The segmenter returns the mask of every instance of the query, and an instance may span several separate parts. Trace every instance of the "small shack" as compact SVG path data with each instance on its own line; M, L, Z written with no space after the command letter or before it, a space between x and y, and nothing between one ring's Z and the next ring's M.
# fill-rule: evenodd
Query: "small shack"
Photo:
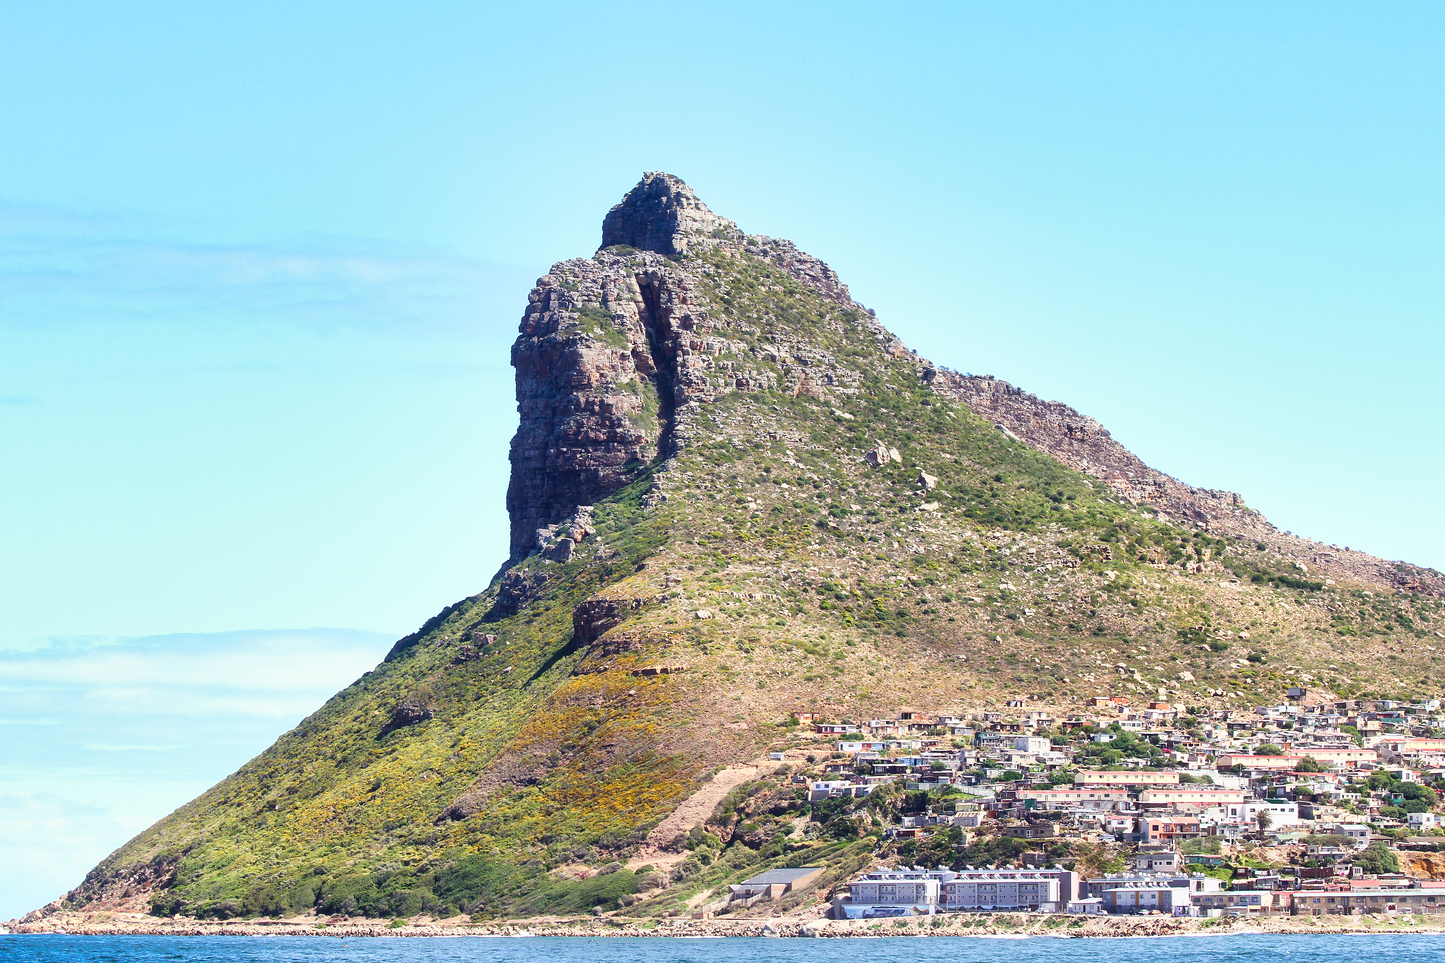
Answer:
M729 902L746 901L748 905L761 900L770 900L803 889L817 880L823 872L822 867L800 867L770 870L737 884L730 885Z

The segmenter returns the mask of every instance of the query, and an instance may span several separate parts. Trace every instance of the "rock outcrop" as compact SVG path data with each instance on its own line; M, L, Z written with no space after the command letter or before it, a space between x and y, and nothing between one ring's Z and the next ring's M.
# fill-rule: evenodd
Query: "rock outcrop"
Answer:
M686 436L687 407L727 392L777 388L778 374L748 364L749 355L784 365L784 375L797 382L797 390L817 386L845 387L854 376L818 370L826 360L809 354L803 344L757 352L707 312L698 291L702 266L675 262L670 256L714 248L764 259L831 300L861 311L831 268L785 241L741 234L732 222L712 214L682 181L665 173L650 173L606 216L602 247L594 258L562 261L536 282L512 350L520 424L511 446L512 475L507 495L513 560L539 550L538 536L575 512L633 482L656 461L667 459ZM869 315L878 337L892 339Z
M692 293L689 279L662 255L615 256L603 253L594 259L559 263L534 289L513 351L520 424L511 449L512 477L506 501L512 522L512 557L524 556L534 549L538 530L547 528L636 479L656 459L670 454L678 407L712 395L712 385L690 356L700 348L707 318Z
M416 698L407 698L398 703L393 712L390 724L390 729L395 729L418 724L433 718L433 710L423 701Z
M670 256L686 252L700 243L705 244L723 239L736 240L742 238L736 224L711 212L681 180L662 172L647 172L642 179L606 216L603 223L601 249L619 245Z
M574 639L580 645L590 645L611 629L619 625L646 605L646 599L613 596L588 599L575 608L573 614Z

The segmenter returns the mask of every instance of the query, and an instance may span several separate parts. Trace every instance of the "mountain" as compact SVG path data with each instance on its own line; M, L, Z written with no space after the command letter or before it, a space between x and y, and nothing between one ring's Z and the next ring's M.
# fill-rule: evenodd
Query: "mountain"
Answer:
M1313 697L1414 697L1434 692L1445 582L1440 573L1282 534L1234 494L1192 487L1149 468L1092 419L992 378L963 375L920 358L887 330L827 265L785 241L744 233L669 174L648 173L606 217L597 253L557 264L532 289L513 350L520 424L510 451L511 558L483 592L449 606L394 646L384 660L239 771L111 854L59 905L218 917L316 912L364 916L605 912L676 916L758 867L822 864L833 880L870 861L883 846L871 810L809 803L798 775L819 773L829 749L798 716L854 721L894 716L901 706L966 715L1020 701L1061 718L1098 694L1177 703L1194 711L1282 698L1287 687L1307 684Z

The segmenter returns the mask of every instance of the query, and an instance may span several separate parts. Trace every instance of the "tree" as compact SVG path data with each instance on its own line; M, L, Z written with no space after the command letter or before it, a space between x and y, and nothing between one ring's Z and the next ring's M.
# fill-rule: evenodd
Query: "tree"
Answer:
M1421 799L1432 805L1438 801L1438 794L1433 790L1418 783L1410 782L1401 782L1399 789L1400 794L1407 799Z
M1259 833L1259 838L1263 840L1266 832L1270 829L1273 824L1273 814L1267 809L1261 809L1256 812L1254 819L1258 827Z
M1377 875L1384 873L1396 873L1400 870L1397 855L1383 843L1375 842L1351 861L1352 865L1360 865L1368 874Z
M1394 791L1399 784L1399 780L1384 771L1376 771L1369 774L1365 783L1366 787L1371 790L1389 790Z
M1398 785L1397 791L1405 801L1399 807L1409 813L1421 813L1430 811L1439 801L1439 795L1433 790L1420 784L1411 782L1405 782Z
M1256 754L1262 756L1283 756L1283 751L1281 747L1274 744L1266 743L1257 747Z

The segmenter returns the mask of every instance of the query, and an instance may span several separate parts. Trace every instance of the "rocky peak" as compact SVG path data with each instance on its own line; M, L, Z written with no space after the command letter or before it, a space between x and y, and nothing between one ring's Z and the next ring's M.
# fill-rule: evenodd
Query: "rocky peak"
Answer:
M633 189L628 192L620 203L612 208L604 219L601 248L622 245L669 256L684 253L701 239L713 239L716 234L739 235L736 223L713 213L680 178L661 172L647 172Z

